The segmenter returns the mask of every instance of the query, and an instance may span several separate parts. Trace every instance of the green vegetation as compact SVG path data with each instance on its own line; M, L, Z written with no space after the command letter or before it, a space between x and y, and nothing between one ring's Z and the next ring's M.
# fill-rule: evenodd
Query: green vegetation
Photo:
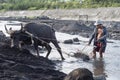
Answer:
M90 8L105 7L120 7L120 0L0 0L0 10L31 10L46 9L58 9L56 8L63 9L68 9L83 8Z

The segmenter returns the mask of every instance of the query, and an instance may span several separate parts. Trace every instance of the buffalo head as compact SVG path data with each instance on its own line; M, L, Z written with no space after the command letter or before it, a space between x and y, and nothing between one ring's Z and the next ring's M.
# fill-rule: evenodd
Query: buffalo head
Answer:
M21 26L21 30L12 30L12 28L11 28L8 30L5 24L5 29L8 34L10 35L11 41L11 47L16 47L21 48L22 43L23 44L27 44L28 45L32 44L32 41L31 34L25 32L25 31L22 26L22 23Z

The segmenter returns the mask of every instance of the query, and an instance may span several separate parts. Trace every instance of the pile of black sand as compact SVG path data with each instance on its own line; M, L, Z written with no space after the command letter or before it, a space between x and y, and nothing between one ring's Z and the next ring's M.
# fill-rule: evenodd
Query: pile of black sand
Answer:
M32 55L29 51L25 49L21 51L19 49L15 48L11 48L9 44L6 42L1 42L0 40L0 80L63 80L66 75L66 74L63 73L59 71L55 70L55 65L52 61L47 59L43 57L36 57Z

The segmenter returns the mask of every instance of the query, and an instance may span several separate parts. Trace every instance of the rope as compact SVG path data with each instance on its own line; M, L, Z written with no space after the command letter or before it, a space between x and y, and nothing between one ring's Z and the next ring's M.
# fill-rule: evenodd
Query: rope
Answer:
M84 49L87 48L88 45L85 45L81 51L82 53Z
M89 46L96 47L96 46L89 45L85 45L81 51L79 50L81 53L81 54L85 54L83 52L84 49L87 49L85 48ZM93 57L93 56L92 52L94 51L92 51L88 53L89 58L92 59Z
M41 39L35 36L29 32L27 31L24 32L32 37L31 39L33 39L33 37L44 43L49 44L45 41L44 41Z
M39 38L30 33L27 31L24 32L26 33L32 37L36 38L37 40L41 41L43 43L47 44L48 45L50 44L45 41L41 39L40 39L41 37ZM68 55L69 57L73 57L73 55L71 55L66 52L58 48L57 49L62 51L62 53L66 54L66 55ZM89 45L85 45L82 49L81 51L79 50L81 53L84 54L82 53L84 51L84 49L86 49ZM46 37L45 39L47 39L47 40L53 40L53 39L47 39ZM56 48L52 48L53 49L56 50ZM92 52L90 52L90 55ZM33 39L33 38L30 38ZM92 46L95 47L95 46ZM74 53L74 52L71 52ZM55 39L54 39L55 40Z
M50 44L45 41L35 36L27 31L24 32L26 33L32 37L34 37L35 38L43 43L47 44L48 45ZM62 51L62 52L70 57L71 55L71 57L73 56L64 51L58 48L57 49ZM56 48L51 48L54 49L56 50ZM32 39L34 38L30 38ZM51 38L51 40L52 40L52 39ZM54 40L55 40L55 39L54 38Z

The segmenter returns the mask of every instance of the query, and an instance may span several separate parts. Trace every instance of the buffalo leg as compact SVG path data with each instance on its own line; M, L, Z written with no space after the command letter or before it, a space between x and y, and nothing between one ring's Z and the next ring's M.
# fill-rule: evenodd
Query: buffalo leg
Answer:
M47 59L50 53L52 48L51 47L49 44L46 44L45 46L48 51L48 52L46 56Z
M37 55L39 58L40 55L39 54L38 45L36 51L37 49Z
M34 44L35 50L37 51L37 55L39 58L40 54L39 56L38 44L37 40L34 40Z
M65 58L63 57L61 49L57 42L58 41L53 40L55 41L52 41L52 42L55 46L57 49L57 50L60 54L62 60L65 60Z
M12 38L11 41L11 48L14 47L14 43Z
M38 46L35 46L35 50L37 51L37 56L39 57L40 56L39 53Z

